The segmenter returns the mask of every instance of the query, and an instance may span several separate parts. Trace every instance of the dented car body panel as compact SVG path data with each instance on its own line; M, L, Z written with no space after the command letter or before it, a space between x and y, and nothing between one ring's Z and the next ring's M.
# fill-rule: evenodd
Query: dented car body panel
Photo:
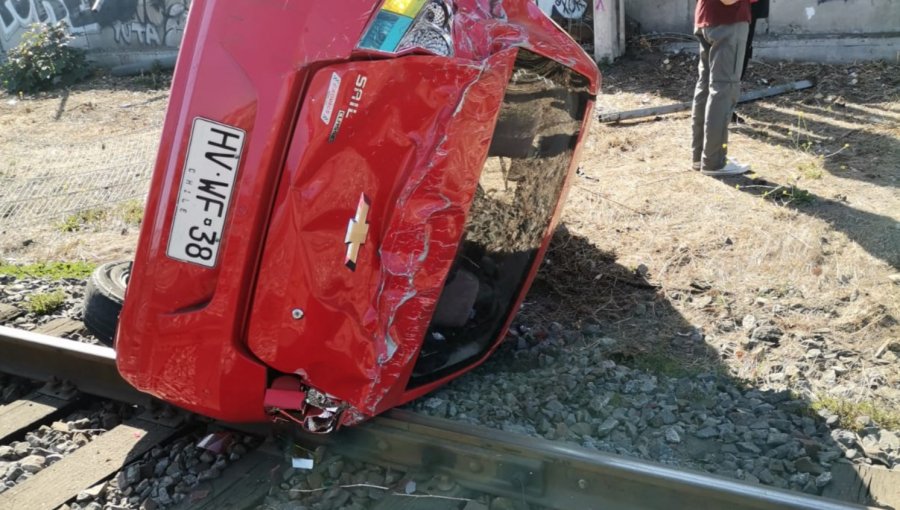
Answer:
M484 68L464 62L434 62L438 57L413 56L385 61L347 63L321 69L311 82L305 107L301 112L275 203L252 310L248 338L250 349L269 366L287 374L303 370L309 383L363 410L377 407L376 384L391 386L410 357L414 356L456 249L491 136L493 124L512 66L513 50L493 56ZM367 114L345 117L337 137L329 142L332 127L321 121L317 98L324 98L333 75L354 83L367 78L361 107ZM354 270L348 268L344 241L349 219L354 217L361 195L370 203L366 219L367 241L359 248ZM445 137L417 136L421 126L446 126ZM303 320L293 320L286 307L299 306L305 313ZM401 107L397 103L397 90L407 91ZM339 106L350 98L338 97Z
M459 0L453 3L416 0L309 2L194 1L184 36L141 234L116 338L117 362L122 375L138 388L189 410L228 421L260 421L275 414L319 433L356 422L421 395L480 364L499 344L543 257L576 163L599 82L597 68L581 48L530 1ZM442 38L434 35L437 24L445 28Z

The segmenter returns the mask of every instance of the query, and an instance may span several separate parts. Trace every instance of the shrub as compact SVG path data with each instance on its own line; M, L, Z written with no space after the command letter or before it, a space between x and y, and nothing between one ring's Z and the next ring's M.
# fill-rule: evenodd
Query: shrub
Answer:
M67 43L71 40L64 22L60 22L55 25L43 24L33 24L23 36L19 44L7 53L7 61L0 68L0 83L11 93L23 92L30 93L49 89L58 85L65 86L79 81L88 74L84 50L70 47Z

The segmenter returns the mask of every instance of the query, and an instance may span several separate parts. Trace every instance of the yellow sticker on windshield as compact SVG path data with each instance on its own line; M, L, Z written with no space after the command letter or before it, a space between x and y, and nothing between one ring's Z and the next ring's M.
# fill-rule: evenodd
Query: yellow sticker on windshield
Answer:
M425 2L425 0L386 0L382 8L382 9L413 18L417 15Z

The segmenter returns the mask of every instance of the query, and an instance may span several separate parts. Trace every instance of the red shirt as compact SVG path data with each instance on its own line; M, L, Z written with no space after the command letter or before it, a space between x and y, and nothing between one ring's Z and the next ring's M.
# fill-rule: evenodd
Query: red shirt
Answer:
M740 0L736 3L730 6L722 3L721 0L698 0L695 12L695 27L706 27L732 24L740 22L751 22L750 0Z

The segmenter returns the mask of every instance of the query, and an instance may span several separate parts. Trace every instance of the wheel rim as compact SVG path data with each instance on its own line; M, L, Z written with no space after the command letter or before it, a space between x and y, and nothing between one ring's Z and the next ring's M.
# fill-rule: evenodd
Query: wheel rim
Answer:
M117 272L113 277L114 282L119 285L122 289L126 289L130 276L130 267L128 267L119 272Z

